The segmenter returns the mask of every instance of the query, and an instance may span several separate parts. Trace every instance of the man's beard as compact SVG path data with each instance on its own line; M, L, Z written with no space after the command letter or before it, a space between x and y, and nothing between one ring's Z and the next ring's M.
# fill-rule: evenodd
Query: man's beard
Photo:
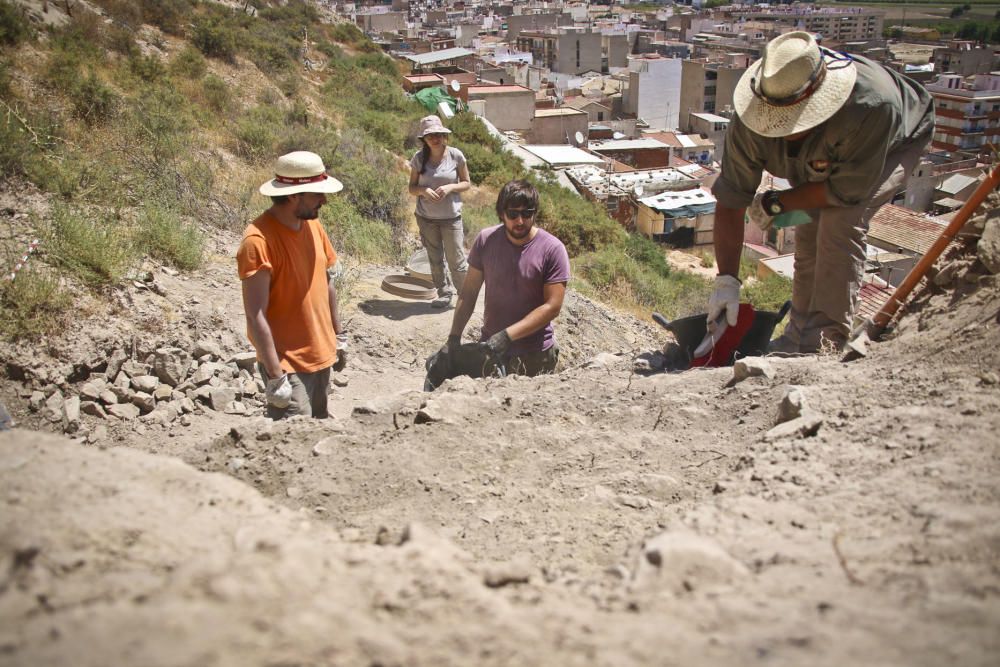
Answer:
M512 238L517 240L521 240L529 236L534 226L533 224L529 225L524 225L521 231L517 231L506 226L506 233Z
M295 215L297 219L305 221L313 219L318 216L319 206L311 209L301 208L296 211Z

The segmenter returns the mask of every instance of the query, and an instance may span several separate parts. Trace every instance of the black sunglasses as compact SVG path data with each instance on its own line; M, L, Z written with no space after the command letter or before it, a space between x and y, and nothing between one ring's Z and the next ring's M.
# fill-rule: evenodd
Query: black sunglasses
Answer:
M533 219L537 213L537 209L530 209L506 209L504 212L506 217L510 219Z

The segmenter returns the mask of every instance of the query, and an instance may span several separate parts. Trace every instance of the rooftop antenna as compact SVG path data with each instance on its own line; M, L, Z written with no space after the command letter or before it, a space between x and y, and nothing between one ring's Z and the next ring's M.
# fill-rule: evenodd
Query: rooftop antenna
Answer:
M460 91L461 87L460 83L455 79L452 79L451 84L450 82L450 87L453 92L457 93Z

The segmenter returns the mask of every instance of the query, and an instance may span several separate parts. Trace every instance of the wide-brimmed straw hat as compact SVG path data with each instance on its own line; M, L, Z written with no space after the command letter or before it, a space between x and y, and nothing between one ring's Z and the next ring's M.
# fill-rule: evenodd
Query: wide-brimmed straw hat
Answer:
M821 48L809 32L796 31L781 35L765 45L762 58L755 62L742 76L734 92L734 107L740 119L750 130L767 137L783 137L810 129L824 122L836 113L849 98L857 77L856 67L850 57Z
M262 184L259 189L260 193L266 196L282 196L306 192L328 194L336 193L343 189L343 184L326 173L326 169L320 156L309 151L296 151L277 158L274 169L275 178Z
M422 138L428 134L450 134L451 130L445 127L439 117L435 115L430 115L421 119L419 127L418 138Z

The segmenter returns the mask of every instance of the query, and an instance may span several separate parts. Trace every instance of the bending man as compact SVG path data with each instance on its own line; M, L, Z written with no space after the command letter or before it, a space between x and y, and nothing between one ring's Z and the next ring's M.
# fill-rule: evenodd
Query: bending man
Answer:
M931 138L934 121L933 98L917 83L863 57L838 54L821 48L809 32L790 32L766 44L763 56L742 75L734 94L735 115L728 129L720 177L712 188L717 201L714 241L719 273L707 312L712 323L725 311L731 325L736 323L740 285L738 273L744 233L744 214L765 230L777 215L798 210L807 212L812 221L795 228L794 282L790 322L783 335L771 343L771 352L810 353L818 351L823 340L839 349L849 338L867 253L865 244L870 218L901 189ZM757 192L764 169L794 185L791 190Z

